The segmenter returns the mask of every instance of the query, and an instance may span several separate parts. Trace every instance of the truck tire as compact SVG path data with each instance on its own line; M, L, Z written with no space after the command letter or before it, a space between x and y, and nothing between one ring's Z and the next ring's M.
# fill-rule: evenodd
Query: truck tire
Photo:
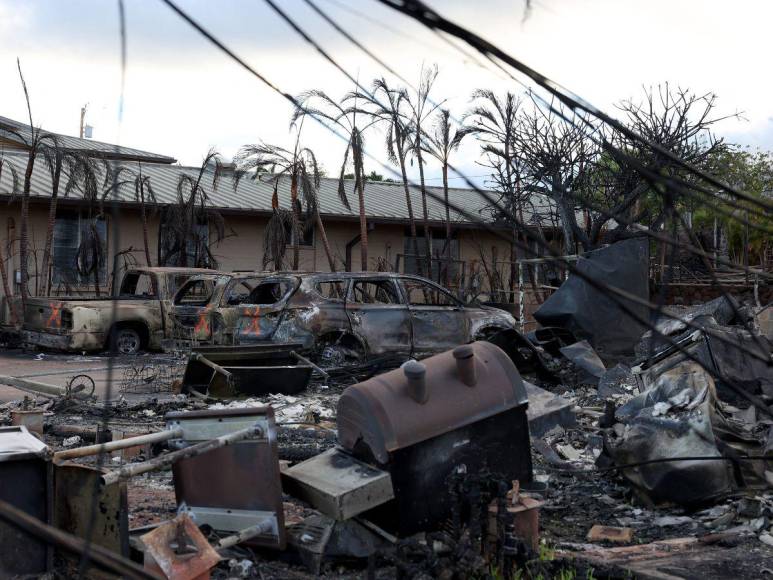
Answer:
M129 327L114 328L111 332L111 351L124 355L139 353L142 349L142 338L140 334L135 328Z

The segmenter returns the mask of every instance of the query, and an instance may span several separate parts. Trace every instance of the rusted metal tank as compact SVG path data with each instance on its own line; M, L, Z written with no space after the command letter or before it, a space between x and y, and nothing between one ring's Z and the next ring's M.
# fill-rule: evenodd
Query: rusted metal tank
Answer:
M366 513L365 516L392 533L403 535L440 528L451 515L455 501L449 484L454 475L490 473L491 477L507 482L517 479L524 483L533 480L527 415L527 393L515 365L501 349L487 342L475 342L418 362L412 361L400 368L347 388L339 400L337 417L339 443L354 456L388 471L392 477L395 499Z

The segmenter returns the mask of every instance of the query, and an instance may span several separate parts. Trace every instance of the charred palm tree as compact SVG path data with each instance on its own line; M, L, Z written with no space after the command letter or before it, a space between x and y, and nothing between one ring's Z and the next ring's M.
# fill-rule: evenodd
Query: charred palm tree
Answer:
M29 199L31 190L32 176L35 163L43 148L47 146L56 147L56 141L53 136L34 126L31 110L30 98L19 60L17 58L17 66L26 102L29 122L29 131L19 130L10 130L13 134L23 142L28 152L27 162L24 175L24 179L21 193L20 224L20 260L21 294L22 303L25 308L29 291L28 285L29 277L29 266L28 262L29 248Z
M5 257L2 246L0 246L0 277L2 280L3 290L8 302L12 325L18 324L22 319L17 311L15 302L12 298L5 262ZM15 166L6 158L0 154L0 181L5 171L11 176L11 191L14 196L18 195L20 180Z
M131 181L123 176L128 172L128 168L113 166L104 159L85 155L75 155L68 158L70 182L65 191L65 195L77 189L86 203L87 213L86 225L81 231L80 242L76 252L75 270L82 279L93 278L95 294L100 296L100 275L106 263L107 255L106 241L100 233L99 228L100 220L104 220L104 203L110 194Z
M78 163L88 163L86 157L81 153L62 148L54 135L53 140L56 145L52 147L47 144L40 149L46 164L51 180L51 190L43 256L39 279L43 281L38 285L37 291L38 295L50 293L50 281L49 270L51 266L53 242L60 190L63 179L65 183L64 194L65 198L77 185L78 173L67 169L77 167Z
M470 135L471 129L464 127L455 127L450 121L450 112L446 109L440 109L437 115L431 132L427 134L423 142L425 151L439 161L442 167L442 174L445 210L445 235L446 239L443 252L444 258L444 273L440 278L444 278L445 284L449 284L451 237L451 225L449 199L448 172L450 157L453 152L457 150L465 136Z
M350 157L353 171L355 189L358 196L361 256L361 271L368 271L368 241L366 213L364 191L365 177L363 160L364 156L363 132L376 121L366 118L365 124L357 124L362 117L356 104L352 107L346 108L321 91L315 90L303 94L299 99L303 105L294 112L293 123L307 114L319 118L323 118L337 125L347 133L348 139L339 176L338 191L339 197L346 208L351 209L345 189L345 179L346 171L350 166Z
M320 212L318 195L320 183L320 172L313 150L300 146L300 129L299 129L294 148L290 151L281 147L267 144L246 145L240 149L235 158L237 169L235 173L234 187L238 186L239 179L246 173L252 173L255 180L261 180L261 175L267 175L273 185L272 198L273 213L266 228L264 248L263 268L272 262L275 269L280 269L286 252L288 230L297 237L293 249L293 269L299 269L299 252L298 233L309 228L302 221L302 206L306 205L306 223L311 215L319 232L331 271L336 271L335 260L330 247ZM280 209L278 189L282 179L290 179L290 216Z
M423 144L426 135L424 127L432 116L442 103L434 103L430 101L429 94L438 74L437 65L429 68L423 68L419 85L416 90L415 100L406 100L410 113L410 126L412 134L409 144L409 151L417 162L419 170L425 243L425 254L427 266L427 272L431 272L431 235L430 231L424 170L425 161L423 155L425 149Z
M208 239L210 231L214 229L215 237L214 243L218 243L226 237L225 221L219 212L207 206L210 200L205 184L210 174L212 175L211 184L213 190L217 189L223 170L219 154L211 148L204 158L202 163L194 174L182 173L177 182L177 202L166 209L165 227L168 240L172 245L168 248L162 248L163 243L159 245L159 265L168 265L173 263L180 266L203 267L217 267L217 261L211 251L212 242ZM199 225L206 225L207 235L203 236L199 230ZM192 264L188 264L189 252L192 248Z
M374 79L371 93L361 92L349 95L348 99L364 103L363 113L386 127L386 150L389 161L400 168L402 180L406 201L413 252L419 269L419 274L423 276L423 261L419 256L416 223L406 166L412 132L407 118L405 109L409 96L405 89L390 87L384 78Z
M148 210L147 206L148 202L156 205L157 201L149 175L143 175L142 170L142 164L139 162L138 171L133 179L134 191L134 200L139 204L143 235L144 250L147 266L151 268L152 264L149 245L148 222Z
M519 230L516 221L511 216L518 216L519 223L524 223L524 205L528 203L530 196L523 184L525 165L515 146L519 122L520 101L513 93L507 92L502 98L490 90L476 90L472 95L473 107L463 116L471 131L479 141L484 159L479 163L491 171L490 187L499 195L498 204L505 210L500 217L504 218L511 226L511 235L509 289L513 295L515 280L516 243L518 239L527 240ZM530 275L535 291L534 277Z

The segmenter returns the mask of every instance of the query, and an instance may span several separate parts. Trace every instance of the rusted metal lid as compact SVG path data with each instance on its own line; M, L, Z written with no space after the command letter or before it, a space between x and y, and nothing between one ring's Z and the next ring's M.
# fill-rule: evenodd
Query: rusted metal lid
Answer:
M360 444L366 444L376 460L383 464L388 462L390 452L407 447L528 403L527 394L521 377L512 361L500 348L490 343L480 341L469 345L474 357L476 376L475 386L471 387L463 382L456 358L451 350L423 360L426 371L425 377L427 401L419 404L409 393L409 380L402 367L347 388L339 399L337 415L339 443L346 449L353 450ZM468 358L470 352L464 351L464 358Z

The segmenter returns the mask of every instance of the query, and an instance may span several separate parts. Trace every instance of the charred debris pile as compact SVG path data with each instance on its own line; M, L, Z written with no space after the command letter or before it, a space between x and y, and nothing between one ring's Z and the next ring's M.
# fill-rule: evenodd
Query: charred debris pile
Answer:
M515 329L417 361L380 357L359 365L330 367L286 344L198 348L180 358L125 369L120 377L122 397L108 405L97 401L90 376L77 376L64 387L5 376L0 381L24 391L24 398L0 406L0 536L5 538L0 560L2 575L75 574L83 566L117 576L177 578L419 577L659 577L665 573L760 575L773 567L771 413L773 398L770 327L765 310L726 296L694 307L668 307L655 314L641 304L649 298L646 243L631 239L587 254L576 267L621 291L610 295L573 274L534 314L540 328L524 335Z

